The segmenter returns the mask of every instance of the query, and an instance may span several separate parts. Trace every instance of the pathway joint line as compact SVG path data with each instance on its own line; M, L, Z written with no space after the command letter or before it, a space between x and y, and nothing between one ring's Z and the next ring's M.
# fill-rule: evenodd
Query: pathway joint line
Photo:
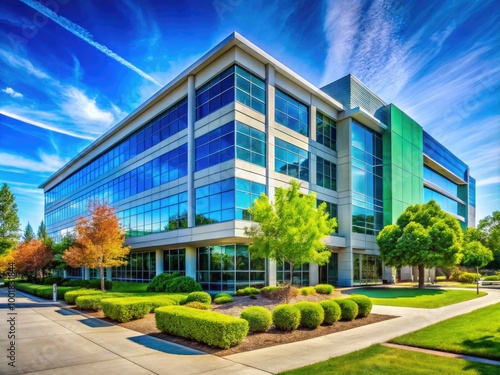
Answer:
M426 348L416 347L406 345L396 344L386 342L381 344L382 345L387 347L399 349L403 350L412 351L428 354L459 359L462 359L470 361L477 362L499 366L500 366L500 361L479 357L443 351L430 349Z

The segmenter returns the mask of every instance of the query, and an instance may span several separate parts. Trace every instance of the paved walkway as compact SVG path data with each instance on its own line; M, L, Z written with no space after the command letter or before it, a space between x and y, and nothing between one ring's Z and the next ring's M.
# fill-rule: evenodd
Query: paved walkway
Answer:
M86 374L105 375L180 374L184 375L199 374L270 374L311 364L367 347L375 343L382 343L395 337L429 325L500 301L500 290L489 290L487 296L474 300L436 309L423 309L380 306L374 306L373 313L396 315L400 317L386 321L300 342L293 343L227 356L223 358L205 354L86 316L64 308L64 304L50 302L17 292L15 316L15 368L8 367L9 360L5 354L9 352L10 341L7 336L10 325L7 321L9 316L6 304L7 288L0 288L0 374L30 374L73 375Z

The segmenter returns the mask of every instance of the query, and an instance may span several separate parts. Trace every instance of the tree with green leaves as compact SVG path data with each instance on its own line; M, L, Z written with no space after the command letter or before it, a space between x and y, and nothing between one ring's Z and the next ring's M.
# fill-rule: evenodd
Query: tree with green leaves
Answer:
M464 243L462 253L463 255L461 263L467 267L474 267L476 270L477 293L479 294L479 268L484 267L493 260L493 255L491 250L483 245L480 241L482 236L481 230L474 228L467 228L464 234Z
M46 243L49 241L50 241L50 237L48 235L46 226L43 220L40 223L40 224L37 231L37 238L43 242Z
M487 266L493 268L500 269L500 211L494 211L492 214L480 220L478 224L478 228L483 235L481 242L492 251L494 260Z
M52 244L52 250L54 254L53 263L53 267L57 269L62 270L66 269L69 266L64 262L63 257L64 251L70 249L75 243L75 237L72 233L68 233L61 238L60 242Z
M436 202L432 200L424 204L411 205L401 214L396 223L384 227L377 237L377 241L382 259L387 266L399 268L406 266L419 267L419 288L424 288L424 269L438 266L445 267L451 267L459 262L463 236L458 220L448 213L442 210Z
M301 264L311 262L321 265L327 264L331 253L322 241L325 237L333 233L337 226L336 218L331 218L325 210L326 204L322 204L316 208L316 196L314 192L307 195L300 193L300 184L292 179L289 188L277 188L275 194L275 204L271 203L265 193L256 199L250 211L252 219L256 224L245 228L245 234L250 237L252 243L249 247L250 255L261 258L268 258L279 263L286 261L290 264L290 281L293 282L293 274L295 267Z
M33 229L30 223L28 221L28 224L26 226L22 237L23 241L24 242L28 242L35 238L35 234Z
M8 255L12 249L16 246L17 241L19 238L19 229L20 223L19 221L17 204L15 202L15 198L7 184L3 183L0 189L0 256Z

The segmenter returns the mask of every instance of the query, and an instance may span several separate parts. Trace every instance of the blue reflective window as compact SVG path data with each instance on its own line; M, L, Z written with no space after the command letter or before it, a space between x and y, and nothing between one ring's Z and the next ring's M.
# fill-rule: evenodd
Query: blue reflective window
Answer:
M201 225L215 223L223 221L234 220L234 179L228 179L197 188L195 191L196 203L195 201L196 210L195 225Z
M433 138L426 132L424 130L423 135L423 153L432 159L446 168L457 176L467 182L467 165L442 145Z
M282 91L276 88L275 119L276 122L304 135L309 136L309 109L306 105L286 94Z
M338 208L337 204L330 202L317 199L317 208L320 204L325 203L326 207L325 210L330 216L330 218L338 218ZM334 232L335 233L337 233L338 226Z
M266 152L265 133L264 133L239 122L236 122L236 154L237 158L243 160L265 167L266 161Z
M231 122L221 127L214 130L195 139L195 170L199 171L234 158L234 122Z
M473 178L469 176L469 204L474 207L476 206L476 180Z
M249 210L252 206L255 200L263 193L265 193L265 185L261 184L255 182L242 179L236 178L236 219L245 220L252 220Z
M322 158L318 156L317 159L317 185L332 190L336 191L336 165L333 163Z
M309 181L309 156L308 152L297 147L278 138L276 138L275 149L275 171L296 178L307 181Z
M182 99L162 113L92 161L67 178L45 194L45 204L51 203L68 195L82 186L92 181L98 177L137 155L187 127L187 99Z
M335 151L336 151L336 125L334 121L329 117L325 115L318 111L316 118L316 141Z
M453 182L430 168L424 164L424 179L438 186L454 196L458 196L458 185Z
M252 74L240 67L236 65L236 100L241 103L265 115L265 84L263 80Z
M458 202L431 189L424 187L424 201L425 203L432 200L436 201L443 210L452 214L460 216L465 219L466 209L465 205Z

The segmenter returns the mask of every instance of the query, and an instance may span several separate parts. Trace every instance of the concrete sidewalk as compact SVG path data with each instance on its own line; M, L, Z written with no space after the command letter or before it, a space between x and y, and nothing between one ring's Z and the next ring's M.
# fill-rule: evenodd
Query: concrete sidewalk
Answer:
M50 302L17 292L16 302L15 345L15 368L8 366L7 354L11 345L7 336L10 325L6 320L10 317L6 304L7 289L3 287L0 291L0 353L0 374L46 374L65 375L94 374L98 375L157 374L257 374L269 374L300 367L364 348L375 343L379 343L426 326L500 301L500 291L488 291L489 295L475 300L436 309L424 309L374 306L373 313L401 316L394 319L313 339L232 355L222 358L206 354L107 323L64 308L64 304Z

